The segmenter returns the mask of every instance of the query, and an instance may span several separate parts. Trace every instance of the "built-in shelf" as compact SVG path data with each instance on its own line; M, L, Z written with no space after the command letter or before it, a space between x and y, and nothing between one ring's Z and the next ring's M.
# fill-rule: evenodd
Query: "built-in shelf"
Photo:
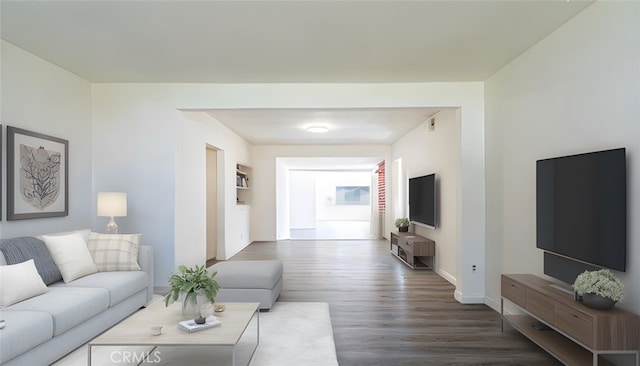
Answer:
M250 190L253 182L251 180L252 168L248 166L240 164L236 164L236 189L237 199L236 201L238 205L250 205L252 201L252 198Z
M230 236L234 242L243 247L251 243L250 231L251 223L251 212L252 196L253 192L251 188L254 183L252 179L252 175L253 171L251 167L238 163L236 166L236 193L237 197L236 202L236 215L235 219L238 223L234 226L237 231L231 234Z

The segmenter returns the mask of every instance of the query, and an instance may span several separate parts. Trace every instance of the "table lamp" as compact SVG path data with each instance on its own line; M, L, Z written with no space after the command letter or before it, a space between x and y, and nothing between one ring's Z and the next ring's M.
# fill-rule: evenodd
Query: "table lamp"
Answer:
M114 217L123 217L127 216L127 195L123 192L98 192L97 203L97 216L102 217L110 217L110 220L106 227L106 234L117 234L118 228L117 224L115 222Z

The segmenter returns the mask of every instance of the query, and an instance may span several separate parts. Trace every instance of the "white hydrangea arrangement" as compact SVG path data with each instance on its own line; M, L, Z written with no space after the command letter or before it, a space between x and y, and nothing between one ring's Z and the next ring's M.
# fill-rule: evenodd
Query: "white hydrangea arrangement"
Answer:
M599 295L610 299L616 302L622 301L624 297L624 286L609 270L605 269L594 271L586 271L580 274L576 279L573 285L574 290L578 292L581 295L591 293Z

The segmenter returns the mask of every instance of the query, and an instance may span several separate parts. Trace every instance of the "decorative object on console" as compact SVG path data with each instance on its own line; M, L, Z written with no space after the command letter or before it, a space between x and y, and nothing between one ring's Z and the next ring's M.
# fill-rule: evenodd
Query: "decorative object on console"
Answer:
M579 275L573 285L574 290L578 292L582 297L583 303L588 306L597 309L605 310L610 309L614 306L616 302L622 301L624 297L624 286L607 268L595 271L585 271Z
M395 220L395 226L398 228L399 232L408 232L408 229L410 224L409 219L405 217L406 218L399 218Z
M118 226L115 222L114 217L123 217L127 216L127 195L123 192L99 192L97 199L97 216L102 217L110 217L110 220L106 227L106 234L117 234L118 230Z
M214 327L218 327L222 324L220 320L214 316L210 316L206 318L200 317L190 320L183 321L178 324L179 329L188 333L192 333L198 331Z
M181 295L183 296L183 305L182 310L184 315L191 316L201 316L200 310L203 305L212 304L220 288L217 282L214 278L218 272L213 272L210 276L205 266L187 267L181 264L178 268L179 273L175 273L169 278L170 290L165 296L165 306L169 306L169 304L178 300Z
M204 324L206 321L205 317L201 315L201 316L195 318L194 321L197 324Z
M58 138L13 127L7 125L7 220L13 220L64 216L68 216L68 141Z

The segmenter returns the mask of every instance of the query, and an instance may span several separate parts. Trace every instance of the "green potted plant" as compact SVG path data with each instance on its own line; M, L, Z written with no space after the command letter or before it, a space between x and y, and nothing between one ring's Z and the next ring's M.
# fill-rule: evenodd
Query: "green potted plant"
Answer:
M410 222L408 218L404 217L405 218L399 218L395 220L395 226L398 228L399 232L408 232L408 227L409 229Z
M170 290L165 296L165 307L176 301L182 296L182 300L183 304L182 308L183 314L190 316L200 316L200 308L204 305L209 304L213 304L216 296L220 288L214 278L218 272L213 272L210 276L205 266L197 266L189 268L181 264L178 268L178 273L173 274L169 279Z
M605 269L594 271L586 271L580 274L576 279L573 285L574 290L581 296L584 304L590 307L604 310L612 308L616 302L622 301L624 297L624 286L609 270Z

